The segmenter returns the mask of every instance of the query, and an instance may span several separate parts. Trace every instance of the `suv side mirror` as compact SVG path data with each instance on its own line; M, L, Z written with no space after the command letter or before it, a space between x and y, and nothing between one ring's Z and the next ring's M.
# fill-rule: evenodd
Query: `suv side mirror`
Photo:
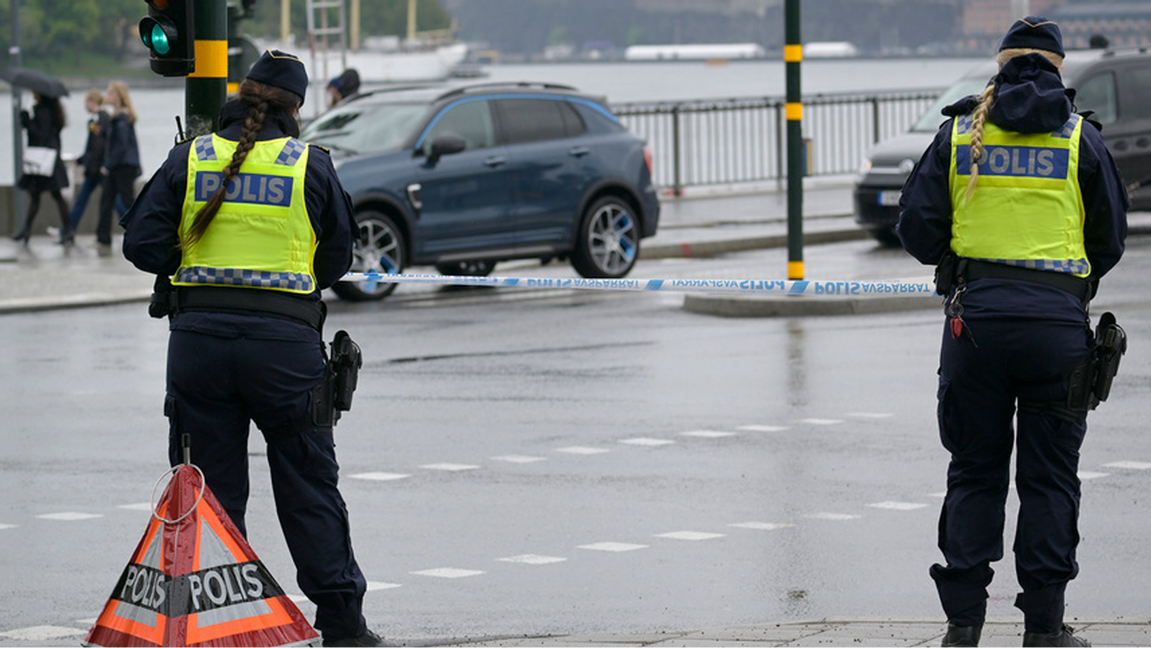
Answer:
M427 160L429 164L436 164L440 158L446 155L458 153L466 150L467 146L466 140L462 137L453 133L446 133L437 137L432 143L431 150Z

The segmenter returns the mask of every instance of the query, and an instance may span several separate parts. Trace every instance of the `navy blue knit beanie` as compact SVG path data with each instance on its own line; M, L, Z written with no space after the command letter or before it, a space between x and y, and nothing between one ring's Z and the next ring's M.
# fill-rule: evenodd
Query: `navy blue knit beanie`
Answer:
M308 79L304 64L294 55L277 50L267 50L250 69L247 78L290 91L298 95L302 102L305 96L308 85Z
M1042 50L1057 54L1061 57L1065 55L1063 47L1060 29L1056 23L1045 18L1036 16L1029 16L1015 22L1007 32L1002 41L999 51L1018 48Z

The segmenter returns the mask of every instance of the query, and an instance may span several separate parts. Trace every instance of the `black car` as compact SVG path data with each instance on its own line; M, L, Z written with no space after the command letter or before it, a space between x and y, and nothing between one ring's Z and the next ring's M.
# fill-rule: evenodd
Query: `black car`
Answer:
M1094 111L1092 118L1103 125L1103 137L1125 180L1132 189L1132 209L1151 210L1151 50L1139 49L1069 51L1065 57L1062 75L1065 85L1077 91L1075 106L1081 112ZM972 70L942 94L935 104L905 134L881 143L872 149L854 188L854 213L857 224L868 231L881 243L896 246L900 244L894 229L898 221L900 192L911 171L929 145L944 119L940 112L943 107L967 95L980 93L997 70L995 62L989 61Z
M496 262L514 259L569 259L581 277L616 278L627 275L637 261L641 240L656 233L660 208L651 173L651 156L644 142L624 128L602 100L566 86L532 83L499 83L458 87L406 87L370 92L344 102L307 125L300 137L331 149L342 184L352 199L363 238L356 246L353 272L401 273L409 265L432 265L443 274L484 276L492 272ZM378 282L339 282L332 290L350 300L383 299L397 284Z

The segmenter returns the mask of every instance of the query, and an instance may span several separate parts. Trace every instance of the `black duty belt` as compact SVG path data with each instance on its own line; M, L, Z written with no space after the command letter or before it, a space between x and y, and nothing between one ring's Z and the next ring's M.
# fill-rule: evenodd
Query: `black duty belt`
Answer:
M1089 282L1085 279L1071 274L1025 268L967 258L961 260L958 276L965 281L990 278L1026 281L1051 286L1064 290L1086 303L1092 297Z
M326 315L326 309L322 301L313 301L279 292L264 289L242 288L199 287L197 288L180 288L177 292L177 312L215 312L274 317L303 323L321 332Z

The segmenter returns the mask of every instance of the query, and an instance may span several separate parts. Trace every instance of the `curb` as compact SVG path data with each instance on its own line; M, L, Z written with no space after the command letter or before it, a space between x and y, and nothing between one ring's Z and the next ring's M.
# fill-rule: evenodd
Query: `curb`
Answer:
M687 312L731 318L857 315L932 309L941 308L939 299L916 296L869 298L843 297L753 296L707 295L686 295L682 308Z

